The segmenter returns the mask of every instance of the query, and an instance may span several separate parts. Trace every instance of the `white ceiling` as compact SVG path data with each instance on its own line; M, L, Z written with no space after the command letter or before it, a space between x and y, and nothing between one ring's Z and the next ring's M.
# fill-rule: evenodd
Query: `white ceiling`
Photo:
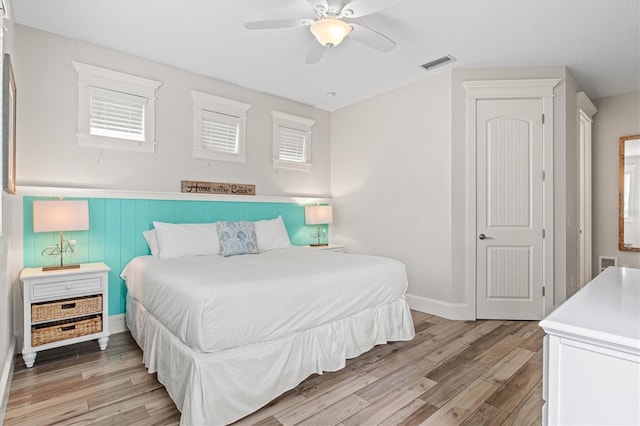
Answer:
M342 44L328 51L317 65L305 65L305 56L310 44L315 42L307 27L270 30L245 30L244 22L266 19L314 17L312 7L305 0L12 0L17 23L100 45L332 111L423 78L429 74L419 65L448 54L458 58L453 67L522 66L553 66L566 65L592 99L634 91L640 87L640 0L400 0L385 10L362 18L361 22L397 41L397 47L391 53L380 53L347 38Z

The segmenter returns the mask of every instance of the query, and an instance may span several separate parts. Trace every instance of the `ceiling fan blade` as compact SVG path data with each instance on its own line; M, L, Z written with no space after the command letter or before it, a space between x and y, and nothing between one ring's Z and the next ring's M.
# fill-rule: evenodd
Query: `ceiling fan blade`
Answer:
M351 17L355 18L375 13L384 9L388 8L399 0L352 0L345 5L340 11L340 15L346 17Z
M318 62L324 54L327 48L315 40L313 40L306 57L305 63L310 64L314 64Z
M348 37L369 47L382 52L389 52L395 48L396 42L384 35L363 25L348 21L349 25L353 26L353 30Z
M252 30L287 28L292 27L307 26L311 25L314 21L310 19L279 19L275 20L267 20L248 22L243 26L247 29Z

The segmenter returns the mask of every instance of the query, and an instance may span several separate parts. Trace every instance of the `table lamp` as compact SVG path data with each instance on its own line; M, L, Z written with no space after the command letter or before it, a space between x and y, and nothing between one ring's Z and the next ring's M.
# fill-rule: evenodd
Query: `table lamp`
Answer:
M35 233L46 232L59 232L60 240L59 245L48 247L43 250L42 254L55 255L60 255L60 266L43 266L43 271L80 268L78 264L65 265L63 258L65 252L73 252L73 246L63 236L63 231L77 231L89 229L89 223L88 200L54 200L56 201L35 200L33 203L33 224Z
M320 206L322 205L317 205L313 206L305 206L305 223L308 225L317 225L317 229L316 233L317 243L309 245L313 246L327 246L329 243L320 243L320 239L321 231L320 225L332 223L332 207L328 205Z

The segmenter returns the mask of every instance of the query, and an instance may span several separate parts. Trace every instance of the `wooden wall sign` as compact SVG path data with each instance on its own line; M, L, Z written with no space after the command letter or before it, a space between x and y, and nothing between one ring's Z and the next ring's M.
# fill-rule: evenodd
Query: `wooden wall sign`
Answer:
M206 182L182 180L181 183L181 193L194 193L217 194L240 195L256 195L255 190L255 185L247 184L226 183Z

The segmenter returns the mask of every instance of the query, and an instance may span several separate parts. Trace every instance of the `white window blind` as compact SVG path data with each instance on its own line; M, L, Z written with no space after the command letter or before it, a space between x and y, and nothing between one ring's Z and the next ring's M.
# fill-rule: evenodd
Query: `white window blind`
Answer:
M246 163L246 129L247 111L251 108L250 104L228 99L202 92L192 91L191 95L193 100L193 157L202 159L242 163Z
M201 123L201 141L203 150L211 151L234 154L238 154L239 142L240 118L238 117L202 110Z
M156 144L155 139L155 110L156 90L163 83L141 77L74 61L71 62L78 74L78 116L77 137L79 146L138 152L154 153Z
M103 136L141 142L145 142L145 111L147 98L111 90L93 87L89 87L89 135Z
M273 110L271 112L273 119L273 130L272 134L273 142L273 168L294 170L307 172L311 171L311 147L312 127L316 121L302 117L283 112Z
M283 127L279 127L279 146L278 159L284 161L300 162L302 163L307 161L306 150L308 133L294 129Z

